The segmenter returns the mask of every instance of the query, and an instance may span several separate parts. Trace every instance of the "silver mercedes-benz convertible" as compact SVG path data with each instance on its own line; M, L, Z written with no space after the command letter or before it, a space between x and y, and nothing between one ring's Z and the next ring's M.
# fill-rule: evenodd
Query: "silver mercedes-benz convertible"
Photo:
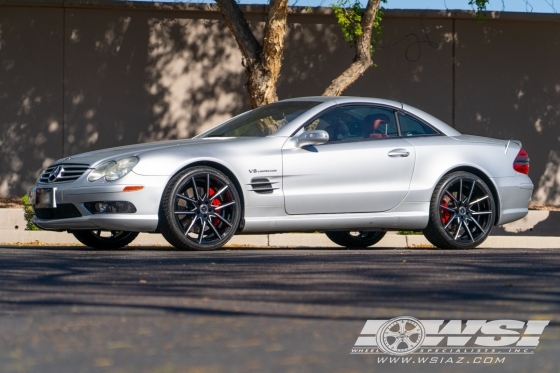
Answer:
M127 245L141 232L161 233L174 247L190 250L213 250L221 247L235 234L258 234L278 232L323 232L334 242L345 247L365 247L378 243L389 230L421 230L429 241L439 248L464 249L476 247L486 239L494 225L516 221L527 214L533 186L529 176L529 157L519 142L464 135L427 113L402 103L380 99L349 97L308 97L281 101L239 115L192 139L132 145L71 156L57 161L42 172L30 195L35 214L33 221L39 228L72 232L81 243L96 248L117 248Z

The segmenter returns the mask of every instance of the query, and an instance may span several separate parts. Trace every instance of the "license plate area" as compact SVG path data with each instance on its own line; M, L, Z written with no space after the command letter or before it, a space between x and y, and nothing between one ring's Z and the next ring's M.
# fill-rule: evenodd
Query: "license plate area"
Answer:
M57 208L55 194L57 188L37 188L35 191L35 202L34 209L53 208Z

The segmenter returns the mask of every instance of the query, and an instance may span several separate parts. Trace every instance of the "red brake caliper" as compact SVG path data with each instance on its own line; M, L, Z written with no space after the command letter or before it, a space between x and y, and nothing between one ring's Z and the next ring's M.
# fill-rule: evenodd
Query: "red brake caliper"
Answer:
M452 216L450 211L446 209L442 208L440 208L440 214L442 223L445 224L450 220L451 216ZM444 196L441 201L441 206L449 207L448 206L449 196Z
M211 203L212 206L216 207L221 205L220 197L216 197ZM212 219L211 217L212 224L216 227L219 225L220 221L218 218L214 217ZM209 192L209 197L211 197L217 192L212 188L210 187Z

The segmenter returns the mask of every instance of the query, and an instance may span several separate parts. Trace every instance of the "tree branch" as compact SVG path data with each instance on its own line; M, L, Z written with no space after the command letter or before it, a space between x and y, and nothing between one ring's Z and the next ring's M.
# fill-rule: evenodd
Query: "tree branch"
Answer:
M264 32L263 49L263 65L268 77L267 85L264 90L264 103L268 103L277 101L276 86L280 72L285 41L286 28L288 9L288 0L271 0L269 5L268 16Z
M354 61L343 73L333 80L323 93L324 96L338 96L352 84L372 65L371 54L371 40L374 20L380 5L381 0L369 0L363 14L361 24L363 33L357 37L354 43L356 52Z
M241 50L244 59L251 65L257 61L262 48L260 44L255 37L238 5L235 0L215 0L229 28L233 34Z

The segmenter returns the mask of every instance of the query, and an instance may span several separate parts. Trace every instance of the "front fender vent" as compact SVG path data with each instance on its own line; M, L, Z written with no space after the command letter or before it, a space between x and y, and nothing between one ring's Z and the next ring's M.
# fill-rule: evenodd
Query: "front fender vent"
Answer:
M259 194L270 194L274 192L272 191L279 188L273 186L272 184L277 184L277 182L271 182L269 179L265 178L256 178L252 179L249 185L252 187L251 191L254 191Z

